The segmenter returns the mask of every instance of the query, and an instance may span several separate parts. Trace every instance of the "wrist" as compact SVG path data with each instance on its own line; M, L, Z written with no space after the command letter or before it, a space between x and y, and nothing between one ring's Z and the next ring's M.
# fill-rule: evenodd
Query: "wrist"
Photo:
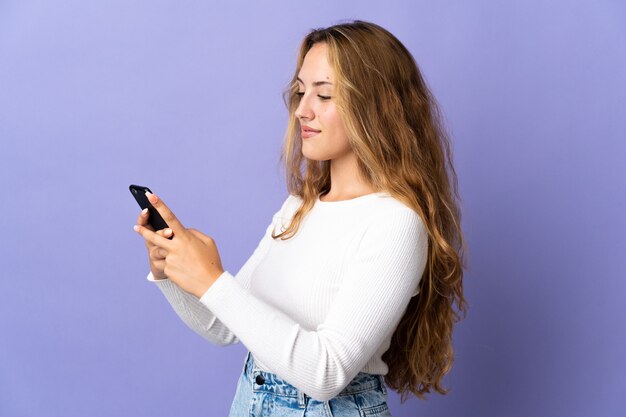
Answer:
M202 298L202 297L225 271L221 269L209 274L209 278L206 283L204 283L198 287L194 294L198 299Z

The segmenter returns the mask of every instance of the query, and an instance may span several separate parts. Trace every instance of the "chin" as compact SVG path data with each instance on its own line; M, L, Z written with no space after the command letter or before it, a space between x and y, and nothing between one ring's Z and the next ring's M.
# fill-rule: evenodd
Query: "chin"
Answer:
M303 149L306 147L302 147L302 155L309 160L320 161L329 160L328 155L324 155L323 153L315 152L311 152L311 150Z
M330 158L326 158L314 155L309 155L305 153L303 153L303 155L306 159L316 161L325 161L329 159Z

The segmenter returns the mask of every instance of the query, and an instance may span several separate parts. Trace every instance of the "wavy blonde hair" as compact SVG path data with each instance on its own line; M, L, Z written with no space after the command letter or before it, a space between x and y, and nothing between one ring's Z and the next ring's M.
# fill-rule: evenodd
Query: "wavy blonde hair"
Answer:
M432 390L445 394L448 390L442 386L443 377L451 370L453 359L452 334L454 323L464 316L467 308L462 285L464 240L461 228L457 179L453 165L450 146L436 102L426 85L412 56L399 40L382 27L368 22L354 21L312 31L304 39L300 48L296 70L284 98L290 114L281 159L285 163L288 193L301 197L303 201L286 229L272 237L286 240L295 235L304 217L310 210L318 197L330 190L330 162L310 160L302 156L299 122L294 113L299 103L297 78L305 56L315 43L325 43L328 48L328 59L336 74L335 100L363 177L378 191L385 191L416 211L421 217L429 236L428 260L419 285L419 295L412 298L392 337L390 347L382 357L390 369L385 379L388 386L401 394L403 402L411 392L421 399Z

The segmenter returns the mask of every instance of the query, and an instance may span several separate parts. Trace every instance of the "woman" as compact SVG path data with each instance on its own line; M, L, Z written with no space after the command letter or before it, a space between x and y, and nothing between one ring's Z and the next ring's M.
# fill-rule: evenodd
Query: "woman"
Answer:
M374 24L357 21L312 31L302 43L294 77L286 96L290 116L283 153L290 195L276 214L251 257L234 277L222 268L215 241L198 231L184 227L162 201L152 194L149 199L171 228L155 232L149 229L146 212L140 215L136 229L145 239L150 258L150 275L186 324L211 342L222 345L241 341L249 350L231 409L231 416L266 415L345 416L388 415L385 383L406 397L410 392L421 398L432 390L445 394L442 379L452 366L452 327L466 307L462 291L462 239L455 178L449 147L433 100L410 53L391 33Z

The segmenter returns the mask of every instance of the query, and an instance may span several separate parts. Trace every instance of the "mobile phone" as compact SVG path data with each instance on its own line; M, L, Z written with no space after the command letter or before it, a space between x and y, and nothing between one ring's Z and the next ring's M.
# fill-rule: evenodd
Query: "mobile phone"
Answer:
M169 227L157 210L154 208L147 198L145 194L146 191L153 192L147 187L133 184L129 186L130 191L133 196L141 208L143 209L147 208L149 212L149 224L153 227L155 231L163 229ZM173 235L168 238L172 239Z

